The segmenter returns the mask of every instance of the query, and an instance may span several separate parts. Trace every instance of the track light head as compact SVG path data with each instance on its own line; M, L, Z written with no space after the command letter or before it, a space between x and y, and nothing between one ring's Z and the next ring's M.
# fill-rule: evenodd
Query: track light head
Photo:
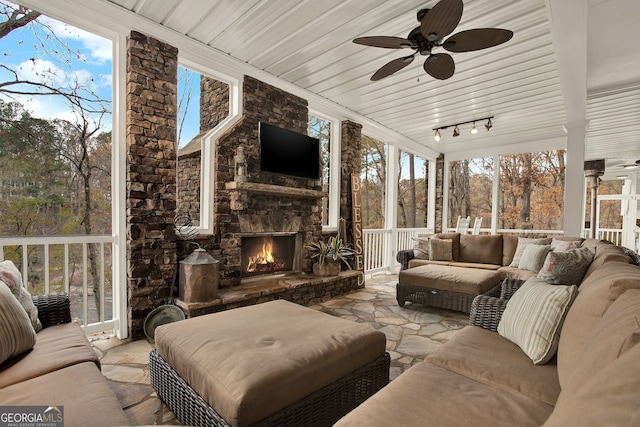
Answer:
M475 134L479 131L478 130L476 127L475 122L473 122L473 126L471 130L470 131L471 134Z
M457 124L454 129L453 134L453 135L451 136L456 137L460 135L459 130Z
M488 131L492 128L492 124L491 119L490 117L485 125L486 130Z
M435 141L438 142L441 140L441 135L439 129L436 129L435 134Z

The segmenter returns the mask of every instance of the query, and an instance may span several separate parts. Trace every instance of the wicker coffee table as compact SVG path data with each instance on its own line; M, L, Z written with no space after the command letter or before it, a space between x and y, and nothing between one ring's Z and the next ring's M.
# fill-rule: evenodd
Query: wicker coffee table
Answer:
M158 327L155 336L156 348L150 355L151 385L184 425L243 426L251 425L296 426L330 426L389 382L389 357L385 350L386 340L384 334L368 326L339 318L289 302L280 300L198 317Z

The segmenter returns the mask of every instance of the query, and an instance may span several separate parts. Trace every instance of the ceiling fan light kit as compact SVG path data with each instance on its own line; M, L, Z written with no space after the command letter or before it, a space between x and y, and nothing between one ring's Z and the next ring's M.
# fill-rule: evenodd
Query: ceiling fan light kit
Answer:
M447 129L454 126L452 137L456 137L460 135L459 126L466 124L473 123L473 126L470 131L471 134L475 134L479 132L476 126L476 122L481 121L487 120L487 123L485 125L486 130L488 131L493 127L491 120L495 116L490 116L484 118L462 122L454 124L439 127L431 129L435 132L435 141L441 141L441 130Z
M372 75L371 80L376 81L389 76L404 68L410 64L418 53L427 57L423 65L424 70L433 77L440 80L446 80L455 74L455 64L452 56L446 53L433 53L432 49L441 47L450 52L467 52L490 48L509 41L513 37L513 32L509 30L496 28L484 28L461 31L444 40L444 38L453 32L460 22L463 10L463 0L442 0L430 9L422 9L417 12L417 18L421 25L412 30L406 38L387 36L370 36L353 39L354 43L367 46L394 49L410 48L415 51L412 55L394 60L384 65Z

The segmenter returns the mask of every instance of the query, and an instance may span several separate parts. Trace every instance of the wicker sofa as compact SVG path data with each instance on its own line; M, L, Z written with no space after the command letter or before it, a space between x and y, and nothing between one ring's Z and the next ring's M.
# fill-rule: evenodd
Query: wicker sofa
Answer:
M564 320L557 324L557 351L551 360L542 364L534 364L521 346L504 337L500 330L500 321L527 287L527 282L515 279L505 279L500 297L478 296L474 299L469 324L452 339L405 372L338 422L336 426L469 426L585 426L590 425L640 426L640 268L618 247L598 241L587 240L582 244L594 248L595 257L577 290L573 300L569 300ZM546 317L539 316L530 320L530 325Z
M525 279L536 276L537 272L530 268L522 268L513 259L520 260L525 244L532 242L553 246L557 244L572 243L580 246L585 239L574 237L526 238L506 235L471 235L455 233L434 234L419 240L420 244L416 249L399 251L397 259L401 264L397 289L397 302L402 307L406 301L469 313L474 297L480 294L499 297L501 281L506 278ZM422 242L431 242L433 238L440 241L450 241L451 248L445 260L433 257L428 251L428 246ZM586 245L596 245L594 239Z
M38 310L38 316L43 328L36 335L36 342L32 349L8 360L0 365L0 407L27 406L55 406L62 409L65 427L80 426L124 426L130 424L118 400L100 371L100 360L78 324L71 321L70 304L67 294L50 294L31 298Z

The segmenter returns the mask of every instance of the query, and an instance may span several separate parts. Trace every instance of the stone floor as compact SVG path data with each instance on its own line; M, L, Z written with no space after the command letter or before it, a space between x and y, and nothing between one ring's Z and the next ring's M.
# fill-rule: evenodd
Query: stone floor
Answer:
M390 376L392 380L448 340L467 323L468 316L462 313L425 307L417 304L406 303L405 307L398 307L395 298L395 286L398 276L382 274L367 278L365 288L356 292L312 306L312 308L346 319L369 324L385 333L387 338L387 350L392 358ZM158 398L149 384L148 355L153 346L150 342L143 340L128 342L111 337L93 336L91 339L95 349L101 357L103 374L120 400L132 426L151 425L181 425L174 415Z

